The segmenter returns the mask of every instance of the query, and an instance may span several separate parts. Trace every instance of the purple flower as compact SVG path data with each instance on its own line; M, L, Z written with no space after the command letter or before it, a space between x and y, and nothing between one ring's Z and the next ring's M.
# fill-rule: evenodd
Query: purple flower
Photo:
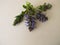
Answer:
M44 22L48 20L48 19L44 14L38 13L36 16L36 18L40 21Z

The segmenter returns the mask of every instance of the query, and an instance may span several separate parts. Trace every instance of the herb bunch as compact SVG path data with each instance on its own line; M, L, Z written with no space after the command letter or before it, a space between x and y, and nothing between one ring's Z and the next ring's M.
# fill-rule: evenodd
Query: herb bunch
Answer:
M24 18L26 21L27 22L25 22L28 27L29 31L33 31L31 30L35 29L36 25L36 20L39 20L40 22L44 22L48 20L48 16L47 18L46 15L41 12L43 12L49 10L47 9L51 9L52 5L50 4L43 3L45 4L38 6L35 8L34 8L32 4L28 2L27 1L25 5L23 5L23 8L25 8L25 11L22 11L20 15L19 13L18 17L17 15L16 18L13 24L14 26L22 22Z

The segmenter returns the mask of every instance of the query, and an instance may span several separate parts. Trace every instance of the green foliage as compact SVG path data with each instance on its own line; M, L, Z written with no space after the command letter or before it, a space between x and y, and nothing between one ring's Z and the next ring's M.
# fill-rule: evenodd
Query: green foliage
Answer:
M35 13L35 9L31 3L27 2L26 1L26 5L23 5L23 8L25 8L27 12L31 15L33 15Z
M22 11L22 13L20 15L16 16L16 18L13 25L15 26L17 24L23 21L23 19L25 12Z
M44 4L39 6L39 9L42 11L48 11L46 10L51 9L52 5L50 4L49 4L44 3Z

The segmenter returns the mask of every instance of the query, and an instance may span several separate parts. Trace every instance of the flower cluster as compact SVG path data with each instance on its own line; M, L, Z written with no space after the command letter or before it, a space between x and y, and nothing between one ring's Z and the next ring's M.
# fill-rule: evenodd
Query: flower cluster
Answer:
M26 5L23 5L23 8L25 8L25 11L22 11L20 15L16 16L16 18L13 25L15 25L23 21L24 18L26 21L27 22L25 22L28 27L29 31L33 31L31 30L35 29L37 21L36 23L36 20L39 20L40 22L44 22L48 20L48 16L47 18L46 15L41 12L43 12L48 11L46 10L51 9L52 5L50 4L43 3L45 4L38 6L37 6L35 9L31 3L27 2Z

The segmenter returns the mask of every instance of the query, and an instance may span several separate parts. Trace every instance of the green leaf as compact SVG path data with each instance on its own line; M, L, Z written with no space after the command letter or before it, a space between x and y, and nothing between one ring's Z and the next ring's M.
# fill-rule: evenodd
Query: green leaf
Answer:
M44 4L39 6L39 9L42 11L48 11L46 10L51 9L52 5L50 4L49 4L44 3Z
M40 5L39 9L42 11L44 11L44 9L45 11L44 6Z
M27 13L28 14L33 15L35 13L35 9L31 3L27 2L26 1L26 5L23 5L23 8L25 8Z
M47 5L48 9L51 9L52 5L50 4Z
M23 19L25 12L22 11L22 13L20 15L16 16L16 18L13 25L16 26L14 25L18 24L23 21Z
M27 8L26 5L22 5L24 6L22 7L26 9Z

